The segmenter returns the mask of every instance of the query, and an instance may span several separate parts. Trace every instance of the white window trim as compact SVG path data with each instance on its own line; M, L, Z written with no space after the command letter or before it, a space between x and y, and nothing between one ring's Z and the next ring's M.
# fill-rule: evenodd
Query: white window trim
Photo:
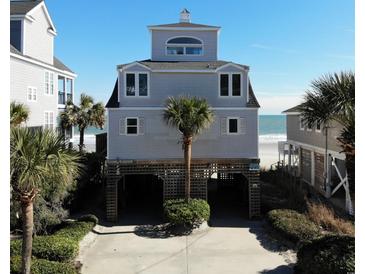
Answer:
M302 127L302 121L303 117L299 116L299 126L300 130L304 131L305 130L305 126Z
M239 135L241 134L240 129L240 117L227 117L227 121L226 124L227 130L226 128L227 135ZM229 120L233 120L233 119L237 120L237 132L230 132L229 129Z
M218 75L218 97L221 98L242 98L243 96L243 73L241 72L219 72ZM221 93L220 89L221 79L221 75L226 75L224 74L228 75L228 96L222 96ZM233 96L233 74L239 74L240 76L240 95L238 96Z
M50 129L54 130L55 128L55 118L54 111L44 111L44 127L45 129L48 124L48 126L52 125L52 128L48 127L48 129ZM48 113L48 122L50 122L51 121L50 116L51 112L52 114L52 123L46 124L45 117L46 113Z
M317 129L317 123L316 121L315 128L315 132L320 133L321 133L321 126L320 124L320 129Z
M125 135L128 136L138 136L139 134L139 126L140 122L139 121L139 117L126 117L125 120ZM137 121L137 126L136 124L137 129L137 133L133 134L135 133L128 133L127 128L128 130L127 120L130 119L136 119Z
M28 86L27 89L27 95L26 93L27 101L30 102L37 102L38 95L37 94L37 88L33 86ZM29 100L29 99L28 95L29 89L31 89L31 98L33 98ZM36 95L36 99L35 100L33 99L34 95L33 97L34 93Z
M150 98L150 74L149 72L133 71L125 71L124 74L124 96L128 98L128 97L133 98ZM147 74L147 96L143 96L139 95L139 75L141 74ZM127 74L134 74L135 76L135 95L127 95Z
M312 132L313 130L313 124L312 127L308 127L310 126L308 124L306 129L308 132Z
M44 95L48 96L52 96L56 93L54 91L55 89L55 75L53 71L45 70L44 73ZM52 94L51 91L51 76L52 75L53 81L53 85ZM47 72L48 74L48 82L47 84L46 82L46 78L45 76ZM46 93L47 87L46 89L48 83L49 90L49 93ZM58 95L58 92L57 93Z

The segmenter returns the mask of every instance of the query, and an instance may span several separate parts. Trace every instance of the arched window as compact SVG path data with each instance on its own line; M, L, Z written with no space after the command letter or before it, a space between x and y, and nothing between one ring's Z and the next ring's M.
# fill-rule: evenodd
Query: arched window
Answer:
M192 37L173 37L175 38L170 38L166 43L166 54L169 55L202 55L202 41L196 38Z

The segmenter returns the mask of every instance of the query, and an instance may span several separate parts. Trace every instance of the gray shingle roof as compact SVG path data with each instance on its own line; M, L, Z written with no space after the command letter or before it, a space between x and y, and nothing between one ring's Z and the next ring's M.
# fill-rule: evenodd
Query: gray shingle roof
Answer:
M43 0L39 0L37 1L11 1L10 4L10 14L13 15L24 15L26 14L35 7L42 2L43 2Z
M117 79L111 96L106 105L106 108L117 108L119 107L118 96L118 79Z
M56 67L58 69L66 71L73 73L75 73L65 65L57 58L54 55L53 66Z
M153 70L214 70L224 65L232 62L220 60L216 61L194 61L196 62L190 61L192 62L186 61L152 61L149 59L147 60L137 61L138 63L148 67ZM245 69L249 68L247 67L249 66L238 64L232 63ZM118 68L122 68L132 63L127 63L129 64L122 64L117 66Z
M283 113L298 112L300 112L300 109L299 109L301 105L297 105L297 106L290 108L282 112Z
M158 25L154 25L148 26L149 28L152 27L170 27L177 28L175 27L186 28L210 28L214 29L217 28L221 28L218 26L213 26L209 25L199 24L184 22L178 22L180 23L164 24Z
M75 73L74 72L61 62L58 58L54 57L53 60L53 64L50 64L37 59L23 54L19 51L13 46L10 43L10 52L16 54L29 58L36 61L40 62L44 64L53 66L58 69L65 71L67 71L71 73Z
M259 108L260 106L256 97L253 91L253 89L250 81L249 83L249 99L247 105L247 107L255 107Z

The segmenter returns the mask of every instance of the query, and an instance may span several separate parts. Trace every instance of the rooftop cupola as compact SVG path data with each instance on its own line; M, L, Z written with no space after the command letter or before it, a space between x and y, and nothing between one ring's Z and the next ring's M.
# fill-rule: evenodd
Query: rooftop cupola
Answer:
M181 11L180 16L180 22L183 23L190 23L191 21L190 16L190 12L185 8Z

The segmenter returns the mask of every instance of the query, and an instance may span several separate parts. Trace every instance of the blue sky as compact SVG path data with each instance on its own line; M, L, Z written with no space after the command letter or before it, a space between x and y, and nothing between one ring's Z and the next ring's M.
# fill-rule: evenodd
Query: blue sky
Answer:
M83 91L106 103L111 93L116 77L116 65L150 58L150 36L146 26L148 25L178 22L180 10L186 7L191 13L193 23L217 25L222 27L219 39L219 59L250 65L250 77L255 92L262 106L260 114L277 114L299 102L312 80L325 73L347 70L354 70L354 0L310 0L304 1L282 0L273 1L265 0L223 1L125 1L45 0L58 32L55 42L55 55L79 75L76 81L76 97Z

